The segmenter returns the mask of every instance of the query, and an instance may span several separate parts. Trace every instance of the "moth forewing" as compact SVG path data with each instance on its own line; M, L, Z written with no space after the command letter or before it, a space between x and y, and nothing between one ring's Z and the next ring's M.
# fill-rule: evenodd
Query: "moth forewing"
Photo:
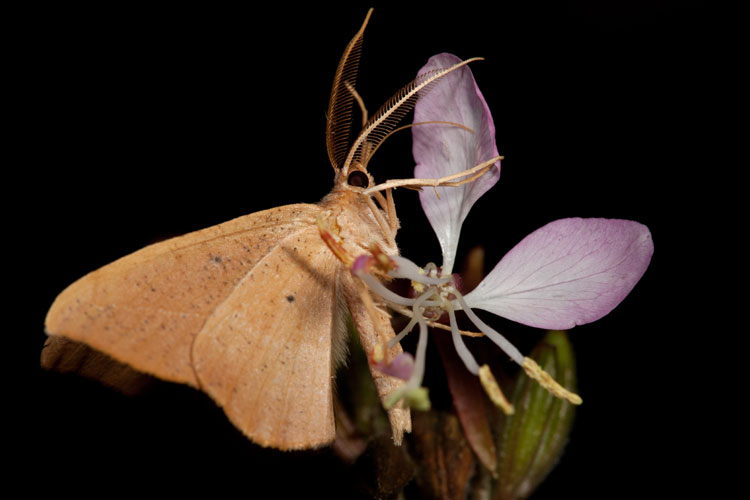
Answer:
M241 279L285 238L312 224L321 210L317 205L298 204L275 208L240 217L221 224L148 246L86 275L69 286L56 298L46 316L45 329L48 335L61 335L78 342L82 342L138 370L166 380L200 387L192 365L191 352L194 339L213 310L227 298Z

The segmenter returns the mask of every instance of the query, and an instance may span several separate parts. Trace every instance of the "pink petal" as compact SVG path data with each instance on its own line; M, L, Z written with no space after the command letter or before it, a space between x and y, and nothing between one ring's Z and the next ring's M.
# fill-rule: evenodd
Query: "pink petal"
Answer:
M424 96L419 99L415 107L414 122L447 121L458 123L472 129L474 133L452 125L444 124L427 124L413 127L413 153L416 163L415 178L437 178L460 172L473 167L498 155L495 139L495 127L488 107L468 67L464 66L443 78ZM437 187L440 197L436 196L434 188L425 188L419 195L424 210L439 239L444 256L443 269L450 272L455 256L455 252L462 223L475 201L498 181L500 173L499 160L492 170L475 181L456 187ZM451 66L459 62L459 58L451 54L444 53L432 57L419 73Z
M649 264L653 251L653 242L648 228L640 223L625 220L571 218L554 221L527 236L509 252L473 291L464 297L469 307L482 309L529 326L550 329L567 329L596 320L606 315L622 301L642 276Z
M414 366L414 359L412 355L403 351L395 357L390 363L381 362L373 364L376 369L383 374L398 378L402 380L408 380L412 374Z

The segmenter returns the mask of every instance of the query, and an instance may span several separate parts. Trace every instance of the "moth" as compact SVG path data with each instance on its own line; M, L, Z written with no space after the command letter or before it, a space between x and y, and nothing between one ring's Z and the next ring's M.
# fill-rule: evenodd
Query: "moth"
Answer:
M272 208L148 246L90 273L70 285L54 301L44 323L49 337L42 353L42 365L50 369L64 365L73 345L85 344L138 371L169 381L189 385L207 393L248 438L263 446L286 450L318 447L331 442L335 436L332 378L345 353L345 332L348 313L358 329L363 348L370 353L378 343L395 336L388 315L321 238L322 224L347 254L357 257L375 246L387 254L399 254L395 239L399 224L390 185L378 190L366 166L371 156L429 85L468 61L424 75L405 86L364 123L361 131L350 144L350 130L355 102L365 111L354 86L364 33L372 10L347 46L336 70L328 108L326 135L328 155L335 172L333 190L317 204L296 204ZM388 411L395 444L401 444L403 433L411 430L409 409L392 408ZM372 370L373 380L381 399L393 391L401 382ZM396 356L401 350L397 344L389 354ZM392 185L409 186L409 181Z

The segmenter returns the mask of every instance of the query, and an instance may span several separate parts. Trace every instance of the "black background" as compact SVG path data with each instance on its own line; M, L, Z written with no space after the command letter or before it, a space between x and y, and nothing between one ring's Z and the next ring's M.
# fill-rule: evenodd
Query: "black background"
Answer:
M675 264L685 229L682 195L704 161L714 61L709 50L715 28L700 2L638 2L606 7L597 2L572 2L551 8L539 6L486 8L465 2L444 8L374 2L376 9L366 33L358 89L372 112L412 77L431 55L450 51L462 58L485 57L470 66L494 116L499 151L505 156L500 182L475 205L464 227L459 254L480 243L487 248L488 269L528 233L552 220L572 216L624 218L647 224L652 232L656 251L649 269L629 297L608 317L570 332L578 356L580 393L584 397L565 456L535 498L582 495L612 498L671 493L675 479L665 468L686 454L689 404L675 363L683 329L672 320L680 312L668 297L677 285ZM24 333L33 340L28 362L34 367L44 338L43 317L58 292L81 275L150 243L272 206L320 200L330 189L333 174L325 150L325 113L333 75L341 51L363 21L367 6L350 4L344 7L279 5L238 9L215 7L62 7L30 13L26 45L34 49L20 73L26 110L18 126L28 139L20 169L31 175L32 194L43 209L30 217L37 264L33 292L25 296L33 310ZM241 436L207 397L187 388L170 386L147 398L127 398L86 380L32 370L32 405L20 406L26 452L39 476L39 486L93 495L105 488L166 492L211 486L253 497L262 492L321 492L330 497L348 489L348 471L325 452L289 454L260 450ZM403 226L398 239L403 254L420 263L440 259L439 247L412 191L398 191L396 200ZM369 166L377 181L412 176L409 132L390 138ZM542 332L497 321L527 352Z

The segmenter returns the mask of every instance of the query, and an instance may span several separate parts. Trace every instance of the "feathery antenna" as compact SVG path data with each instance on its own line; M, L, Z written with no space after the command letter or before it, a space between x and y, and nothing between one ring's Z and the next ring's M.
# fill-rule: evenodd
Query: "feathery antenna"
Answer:
M343 166L343 170L346 174L353 162L366 166L371 154L398 124L405 114L413 108L419 96L426 93L442 78L453 71L473 61L482 60L482 58L471 58L447 68L440 68L424 73L402 88L381 107L367 122L350 149Z
M342 165L347 154L352 115L353 94L347 87L353 88L356 79L364 32L373 11L372 7L368 12L361 27L346 47L336 71L332 88L327 115L326 141L329 158L334 169L338 170Z

